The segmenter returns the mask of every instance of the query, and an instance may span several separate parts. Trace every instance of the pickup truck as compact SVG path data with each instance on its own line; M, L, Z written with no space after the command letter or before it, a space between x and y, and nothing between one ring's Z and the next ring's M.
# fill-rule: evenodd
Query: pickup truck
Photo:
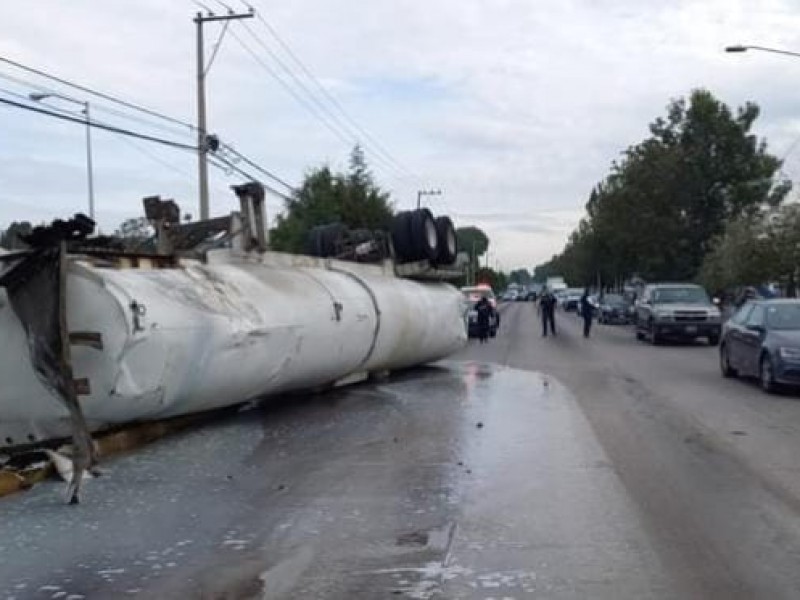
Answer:
M721 332L721 312L710 300L704 289L697 285L685 283L662 283L646 285L635 310L635 328L637 340L648 340L655 345L667 338L688 339L707 338L709 344L715 346L719 343Z

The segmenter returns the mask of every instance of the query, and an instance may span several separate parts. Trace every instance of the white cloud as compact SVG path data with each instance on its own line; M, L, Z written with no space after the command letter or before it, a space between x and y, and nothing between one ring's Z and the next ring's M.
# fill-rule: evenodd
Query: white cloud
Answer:
M646 135L648 122L662 113L668 100L703 85L733 105L752 99L763 107L758 132L769 137L773 151L782 156L800 134L795 89L800 77L800 60L758 53L727 55L722 47L740 42L800 50L800 15L791 1L700 0L656 3L634 0L538 2L527 0L338 1L298 0L273 6L261 0L255 4L295 50L356 118L417 176L404 179L372 160L378 179L393 191L398 206L413 206L419 186L441 187L446 193L429 204L485 228L492 237L492 250L505 268L534 265L558 251L579 218L588 193L622 149ZM147 0L113 2L41 0L20 10L7 9L0 24L0 55L28 63L191 121L194 117L194 3ZM209 76L210 126L246 153L291 181L298 181L308 167L324 162L344 167L349 147L321 126L228 37ZM1 193L0 224L16 217L27 204L40 220L81 208L85 203L80 130L0 107L0 181L14 184ZM98 216L106 229L139 210L140 197L154 192L178 198L193 213L196 190L193 157L156 147L147 149L178 167L175 173L106 133L96 135ZM232 208L232 199L222 200L228 180L215 173L215 209ZM799 148L787 159L786 172L800 176ZM239 26L231 27L255 49L259 48ZM263 35L264 29L254 19L249 26ZM507 222L489 215L516 215ZM0 64L0 73L20 74ZM209 46L217 28L208 27ZM0 87L14 87L0 79Z

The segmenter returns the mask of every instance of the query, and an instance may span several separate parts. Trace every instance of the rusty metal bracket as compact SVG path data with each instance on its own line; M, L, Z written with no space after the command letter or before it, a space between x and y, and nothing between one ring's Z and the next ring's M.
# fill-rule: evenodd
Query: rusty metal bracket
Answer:
M70 344L74 346L84 346L93 348L97 350L103 350L102 333L96 332L77 331L79 332L70 332L69 337Z
M91 387L90 382L88 378L78 378L73 380L73 387L75 395L83 396L87 396L91 394Z

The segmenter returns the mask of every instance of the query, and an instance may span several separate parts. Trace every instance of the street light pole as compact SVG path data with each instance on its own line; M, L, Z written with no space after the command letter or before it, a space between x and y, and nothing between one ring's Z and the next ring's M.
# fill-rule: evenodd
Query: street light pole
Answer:
M743 53L749 50L754 50L791 56L800 57L800 53L784 50L772 48L753 45L734 45L725 47L725 51L729 53Z
M90 102L83 100L79 100L65 95L54 93L33 93L29 94L29 98L34 101L39 102L47 98L57 98L83 106L83 112L86 118L86 156L88 187L88 205L89 217L95 221L95 205L93 175L92 145L91 138L91 129Z
M86 137L87 167L89 206L89 216L94 222L95 218L95 203L94 192L93 173L92 150L91 129L90 106L88 101L84 101L84 110L86 118Z

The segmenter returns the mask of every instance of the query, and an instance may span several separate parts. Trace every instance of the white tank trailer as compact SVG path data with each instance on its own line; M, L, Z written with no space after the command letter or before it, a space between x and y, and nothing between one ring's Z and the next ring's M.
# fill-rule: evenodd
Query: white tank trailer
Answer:
M158 252L138 254L97 247L99 241L81 234L80 218L34 232L34 250L0 256L0 448L26 447L73 434L78 426L94 432L116 425L160 419L239 404L273 394L331 386L438 360L461 348L467 340L461 294L443 279L448 273L444 263L455 260L455 238L450 221L432 220L428 211L400 214L382 254L380 237L357 236L350 244L342 227L312 231L313 257L267 251L268 242L263 215L263 188L256 184L235 187L243 208L229 217L181 226L174 202L145 198L146 213L158 230ZM371 263L358 261L371 255ZM350 256L344 261L332 255Z

